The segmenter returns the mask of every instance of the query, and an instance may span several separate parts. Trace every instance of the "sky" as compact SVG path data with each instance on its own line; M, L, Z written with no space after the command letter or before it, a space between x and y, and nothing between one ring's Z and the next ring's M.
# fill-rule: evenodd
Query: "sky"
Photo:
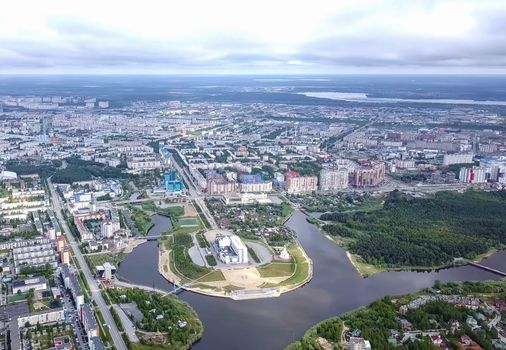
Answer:
M282 0L209 0L205 1L187 0L61 0L3 1L0 16L0 74L250 74L355 74L359 73L404 74L454 73L459 74L506 74L506 0L424 0L357 0L351 1L329 0L290 1Z

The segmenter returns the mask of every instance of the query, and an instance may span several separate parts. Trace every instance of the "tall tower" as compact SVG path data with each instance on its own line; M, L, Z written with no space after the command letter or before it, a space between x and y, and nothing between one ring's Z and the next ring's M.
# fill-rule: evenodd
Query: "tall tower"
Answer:
M51 116L43 116L40 120L40 133L41 135L52 136L53 132L53 117Z

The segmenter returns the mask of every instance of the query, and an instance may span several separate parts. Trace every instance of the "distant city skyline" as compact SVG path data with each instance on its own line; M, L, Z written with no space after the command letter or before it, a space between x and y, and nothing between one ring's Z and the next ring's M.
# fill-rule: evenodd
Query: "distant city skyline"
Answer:
M58 1L44 2L28 1L6 2L0 14L0 74L276 74L442 74L506 74L506 3L501 1L392 1L252 1L244 2L227 0L171 2L157 0L141 2L107 1L90 0L72 2Z

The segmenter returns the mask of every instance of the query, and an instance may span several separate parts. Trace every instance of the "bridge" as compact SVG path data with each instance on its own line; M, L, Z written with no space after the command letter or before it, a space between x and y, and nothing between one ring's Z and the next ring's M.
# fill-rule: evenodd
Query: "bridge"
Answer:
M156 241L162 236L160 235L151 235L149 236L143 236L145 237L140 236L138 237L146 239L148 241Z
M475 267L482 269L501 276L506 277L506 272L501 271L484 265L477 263L469 261L468 264Z
M168 291L143 285L135 284L127 282L117 280L113 283L117 286L127 288L138 288L147 291L151 292L155 292L164 295L176 295L182 291L189 287L189 284L181 285L173 284L173 289L170 291Z

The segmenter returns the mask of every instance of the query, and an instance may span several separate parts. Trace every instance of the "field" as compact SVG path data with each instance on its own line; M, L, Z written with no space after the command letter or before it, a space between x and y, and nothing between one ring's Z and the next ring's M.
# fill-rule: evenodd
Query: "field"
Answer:
M182 217L178 219L178 222L179 226L184 227L198 227L199 225L199 224L198 220L194 217Z
M14 294L8 295L7 299L8 303L13 303L25 300L27 299L28 293L20 293L18 294Z
M116 254L104 253L100 253L102 254L98 254L86 255L85 258L91 270L93 271L95 270L95 266L100 266L104 264L105 262L109 262L117 267L120 263L125 257L125 254L121 253Z
M262 277L272 277L287 276L291 276L295 269L295 264L291 262L273 262L266 265L259 267L258 270Z

